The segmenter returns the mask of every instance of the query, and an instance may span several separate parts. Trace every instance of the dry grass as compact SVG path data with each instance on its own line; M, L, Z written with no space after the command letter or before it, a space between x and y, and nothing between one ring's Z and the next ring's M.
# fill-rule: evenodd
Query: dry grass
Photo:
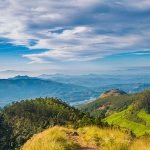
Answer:
M97 146L97 149L106 150L127 150L129 147L131 142L131 138L130 135L127 134L115 129L101 129L97 127L87 127L83 128L80 128L78 131L80 135L83 142L83 143L88 144L95 146Z
M57 127L57 126L46 130L45 131L34 136L29 140L27 142L23 147L22 150L78 150L79 148L79 146L75 143L69 140L68 140L66 132L68 132L68 129L61 127Z
M130 150L150 150L150 138L144 138L140 139L136 139L131 146Z
M102 129L94 126L90 127L86 127L78 129L76 132L80 135L75 137L69 134L72 133L76 130L55 126L57 127L50 128L39 134L35 135L29 140L27 142L23 147L22 150L84 150L82 149L87 150L82 147L92 148L96 150L150 150L150 138L143 138L135 139L133 140L129 134L119 131L121 130L113 129Z

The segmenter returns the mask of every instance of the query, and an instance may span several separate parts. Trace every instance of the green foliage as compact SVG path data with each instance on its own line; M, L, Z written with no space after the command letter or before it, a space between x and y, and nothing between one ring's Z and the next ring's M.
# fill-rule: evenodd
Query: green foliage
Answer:
M6 122L5 122L3 117L1 113L0 115L0 149L2 150L6 150L4 149L8 150L11 149L12 145L11 146L11 142L12 138L11 140L12 130L11 129Z
M137 115L138 117L144 121L146 126L150 127L150 114L148 114L143 108Z
M150 90L147 90L143 92L139 94L138 93L138 97L135 102L126 109L120 112L117 112L112 115L111 115L103 120L103 121L108 123L109 125L118 126L122 128L125 128L131 130L137 136L150 135L150 113L149 115L150 109L149 105L150 103Z
M144 108L149 114L150 112L150 90L145 90L145 91L139 94L139 100L135 107L137 110L140 109Z
M100 98L96 100L89 103L84 104L78 107L78 108L84 112L90 112L90 113L92 116L101 115L103 116L103 118L112 114L115 112L117 112L121 111L125 109L131 104L138 99L139 95L140 94L130 94L128 95L114 96L112 97Z
M92 115L96 117L96 116L100 115L103 120L103 122L102 124L103 126L105 125L106 126L108 124L109 126L118 127L116 128L121 127L122 129L126 129L133 132L136 136L149 135L150 135L150 90L146 90L143 92L138 93L134 94L131 94L119 96L103 98L100 98L92 102L79 106L80 109L85 112L91 112ZM106 124L103 124L104 123L106 123Z
M103 126L107 126L108 123L111 126L119 127L131 131L138 136L146 135L150 135L150 113L149 115L150 109L150 90L149 90L136 94L123 95L123 96L110 97L96 100L96 101L80 106L83 112L75 108L68 105L60 100L56 98L39 98L32 100L27 100L19 102L14 103L5 107L1 110L2 114L0 117L0 134L0 146L4 146L0 149L6 150L11 149L11 150L18 149L32 136L48 128L56 125L77 128L92 125ZM91 117L90 112L93 116L95 117Z
M127 117L124 111L123 112L117 113L112 115L105 119L103 120L106 122L110 125L114 125L112 126L117 127L128 129L129 131L133 131L133 133L137 136L142 136L146 134L149 134L150 132L150 127L148 127L145 125L139 122L135 122L131 120L127 119Z
M44 98L46 99L40 98L38 98L34 100L27 100L19 102L14 103L8 106L4 107L4 109L2 110L5 120L13 130L13 136L15 140L10 142L12 142L14 146L14 148L20 148L22 144L26 142L32 135L38 133L51 126L60 125L70 126L70 125L77 128L78 127L94 123L94 121L87 113L86 115L73 107L70 106L58 99L54 98Z

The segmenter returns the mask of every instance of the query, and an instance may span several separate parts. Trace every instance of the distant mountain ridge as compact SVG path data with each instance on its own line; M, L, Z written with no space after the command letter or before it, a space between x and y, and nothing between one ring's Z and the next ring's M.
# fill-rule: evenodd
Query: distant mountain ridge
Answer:
M86 87L81 86L77 85L61 83L55 81L42 79L25 76L17 76L17 77L6 79L0 79L0 105L1 107L13 101L19 101L24 99L28 99L40 97L57 97L62 99L69 103L74 102L83 101L91 98L91 96L95 97L96 96L96 92Z
M133 80L131 76L129 80L128 80L129 76L124 80L125 76L124 77L114 76L105 76L93 74L85 75L69 75L57 74L55 75L50 75L49 78L31 77L26 75L24 76L17 76L12 78L6 79L0 79L0 107L2 107L9 103L13 101L19 101L23 99L28 99L40 97L57 97L62 99L66 102L72 105L75 105L98 98L100 94L110 89L116 89L118 88L129 93L133 93L142 91L146 89L150 88L150 83L148 83L149 79L145 77L139 81L139 77ZM147 83L137 83L137 79L138 79L139 82L145 79L147 80ZM116 83L116 79L118 80L118 84L113 84ZM133 83L128 83L132 79ZM123 83L123 81L127 81L129 81L127 83ZM134 84L134 80L136 81Z
M19 75L11 78L8 78L14 80L21 79L36 79L38 77L31 77L26 75L24 76Z

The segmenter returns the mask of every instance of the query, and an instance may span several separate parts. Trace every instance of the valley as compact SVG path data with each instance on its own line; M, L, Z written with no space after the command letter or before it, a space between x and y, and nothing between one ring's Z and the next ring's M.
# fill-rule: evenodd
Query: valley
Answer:
M38 77L21 76L17 76L13 78L4 79L0 79L0 107L3 107L8 104L15 101L20 101L26 99L33 99L39 97L57 97L63 100L69 104L74 106L80 104L93 100L97 99L101 93L102 93L110 89L120 89L128 93L134 93L142 91L150 88L150 80L149 75L137 75L139 76L134 75L127 77L129 76L107 75L98 75L94 74L84 75L68 75L56 74L54 75L42 75ZM145 78L147 78L147 82L145 84Z

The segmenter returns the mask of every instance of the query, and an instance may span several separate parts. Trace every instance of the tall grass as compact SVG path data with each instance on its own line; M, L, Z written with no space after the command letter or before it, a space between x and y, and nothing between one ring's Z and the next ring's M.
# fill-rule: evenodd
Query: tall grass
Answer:
M82 141L85 145L88 144L92 145L97 147L97 149L106 150L128 150L131 142L131 138L129 134L124 133L116 129L101 129L97 127L86 127L84 128L80 128L78 131L81 137Z
M150 150L150 138L143 138L139 139L136 139L131 146L130 150Z
M68 140L67 135L66 133L68 129L66 129L62 127L57 127L57 126L46 130L45 131L34 136L29 140L27 142L23 147L22 150L78 150L79 148L79 146L77 144L70 140Z
M26 144L22 147L22 150L81 150L85 149L82 147L92 148L96 150L150 150L150 137L145 137L132 139L130 135L127 133L123 132L118 129L110 129L106 128L106 129L99 128L95 126L80 128L77 130L70 129L56 126L48 129L43 132L33 136L30 140L28 140ZM71 137L73 136L69 133L73 133L75 131L80 135L76 137Z

